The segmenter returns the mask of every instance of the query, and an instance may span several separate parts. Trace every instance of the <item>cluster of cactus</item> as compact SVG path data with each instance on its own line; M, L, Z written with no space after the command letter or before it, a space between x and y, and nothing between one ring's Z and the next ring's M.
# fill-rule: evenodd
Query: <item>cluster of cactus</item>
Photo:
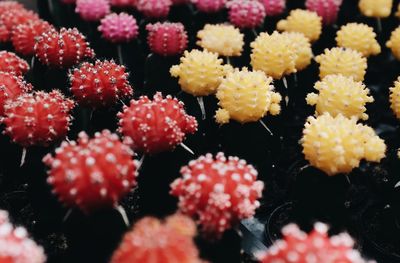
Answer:
M336 23L342 0L306 0L306 9L291 10L284 19L278 20L274 32L257 32L270 17L280 15L286 10L286 0L64 0L58 4L74 6L74 11L89 28L95 25L99 35L98 41L106 40L108 46L117 48L119 63L97 57L95 51L97 45L76 28L56 27L14 1L0 1L0 43L12 46L14 52L0 50L0 122L4 134L23 149L22 166L28 147L44 147L47 153L42 160L48 170L47 183L59 202L71 209L79 209L86 215L105 209L117 209L127 221L119 203L145 179L140 170L146 155L154 156L173 151L180 145L197 158L181 165L180 176L169 183L168 193L177 199L177 213L162 220L148 216L136 222L111 257L111 263L154 262L203 262L194 239L198 235L217 241L229 230L234 228L244 219L252 218L262 203L263 192L268 190L255 167L239 157L208 153L196 155L183 141L199 131L206 118L203 97L214 96L216 109L214 117L216 125L228 125L233 121L245 126L257 121L269 130L264 121L287 115L289 90L302 87L288 87L286 78L309 69L314 62L319 65L319 79L314 86L316 92L308 94L302 101L315 108L315 114L305 120L300 143L304 160L330 177L350 174L363 160L378 163L386 157L387 145L370 126L361 122L368 120L368 104L375 101L364 82L370 57L379 55L382 51L373 28L361 23L348 23L338 28L335 39L337 44L314 57L312 46L323 38L324 27ZM346 233L329 237L327 225L317 223L308 235L292 224L282 228L283 238L258 255L257 260L264 263L284 262L367 262L354 248L354 241ZM170 81L178 84L182 91L198 99L203 119L197 119L176 94L151 93L134 87L135 69L123 64L122 46L129 46L144 34L148 52L168 63ZM0 262L41 263L45 261L44 250L27 237L26 230L11 225L6 212L0 210ZM75 140L68 137L75 118L88 109L115 112L115 130L99 129L93 132L83 127ZM228 23L206 23L194 34L180 22L165 22L175 6L186 6L193 16L193 9L207 17L226 9ZM28 73L35 74L35 59L45 71L58 70L69 81L67 85L50 91L27 82ZM359 9L363 15L380 19L390 16L392 1L359 0ZM396 117L400 119L400 78L390 90L389 101ZM396 59L400 60L400 27L393 31L386 45ZM246 56L248 60L244 68L233 61ZM286 87L285 93L277 83L282 80ZM247 42L250 32L257 34ZM26 58L32 58L31 66L27 63Z

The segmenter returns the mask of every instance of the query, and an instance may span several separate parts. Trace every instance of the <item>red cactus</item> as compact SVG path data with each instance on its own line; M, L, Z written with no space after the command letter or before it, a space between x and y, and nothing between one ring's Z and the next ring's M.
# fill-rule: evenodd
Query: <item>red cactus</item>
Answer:
M7 10L6 12L1 13L0 18L0 23L4 25L7 29L9 33L8 40L10 40L12 32L16 26L22 24L40 20L39 16L35 13L29 10L16 8L16 9Z
M49 173L48 182L53 188L53 192L57 195L60 201L65 204L72 207L77 207L87 213L100 208L108 208L116 205L121 198L125 195L136 185L137 169L136 161L132 160L133 153L130 148L121 142L116 134L112 134L109 130L105 130L100 133L96 133L94 138L90 139L85 132L81 132L77 141L63 142L60 148L56 149L54 158L49 154L44 157L43 162L50 167Z
M251 0L233 0L226 4L229 10L229 19L232 24L240 28L254 28L260 26L263 22L266 15L265 8L263 4L257 1Z
M40 20L38 14L30 10L23 9L19 8L13 8L9 10L0 14L0 19L4 25L5 24L10 30L12 30L14 26L25 23L33 21Z
M0 51L0 71L14 73L12 74L18 75L22 75L26 73L29 69L29 66L27 62L19 57L14 53L5 51Z
M15 227L11 224L9 220L8 214L5 210L0 210L0 263L44 263L46 259L43 248L39 246L31 239L28 236L26 229L22 227Z
M2 24L0 20L0 42L8 42L10 38L10 32L7 27L3 24Z
M175 214L167 217L165 220L167 226L172 228L177 231L181 234L187 236L192 237L196 236L197 232L197 227L194 221L189 217L179 213Z
M299 263L314 262L347 263L366 263L367 261L362 258L359 252L353 249L354 242L348 234L343 233L329 238L328 233L328 227L324 224L318 223L314 225L314 230L308 235L299 229L297 225L293 224L284 227L282 231L284 238L274 243L265 253L261 253L260 257L261 263L268 263L279 262L286 263L295 262Z
M206 13L214 13L220 11L224 8L227 1L228 0L191 0L199 11Z
M115 104L119 99L123 99L132 95L133 91L127 79L129 74L125 72L125 67L118 65L112 61L100 61L98 60L93 64L85 62L78 68L74 69L70 75L71 86L71 90L78 103L95 108L102 106L109 106Z
M257 0L260 1L264 5L267 17L268 16L275 16L279 15L283 13L286 7L286 0Z
M4 106L7 101L16 99L20 95L30 91L33 87L31 85L26 83L20 76L16 76L13 74L6 72L0 72L0 116L4 116Z
M28 147L33 145L46 146L55 141L65 137L69 129L71 118L69 113L72 109L74 105L73 101L67 99L58 91L53 91L49 93L41 92L23 94L13 101L8 101L4 107L5 112L2 121L6 126L4 133L11 137L12 140L24 147Z
M61 28L60 32L53 30L48 31L40 36L35 46L35 54L43 64L61 68L68 68L80 62L84 59L94 57L94 51L90 47L84 36L75 28L71 29Z
M46 22L41 20L32 21L32 22L19 25L15 28L12 34L11 38L15 51L23 55L28 56L34 55L34 47L39 37L44 33L49 31L53 29L53 26Z
M137 2L137 0L111 0L110 2L111 6L122 8L131 7L135 7Z
M189 0L172 0L172 4L174 5L178 5L187 4L191 1Z
M140 97L139 100L132 100L129 107L125 106L123 112L118 114L120 131L124 135L127 142L131 144L133 149L142 152L150 154L154 154L165 151L172 150L185 139L186 134L193 133L197 130L197 122L195 118L186 114L183 103L170 96L163 98L161 93L157 93L152 100L145 96Z
M164 56L172 56L180 54L186 49L188 40L187 39L187 34L184 27L182 23L174 23L164 22L166 23L147 24L146 28L148 32L148 36L147 40L151 51L156 54Z
M151 18L164 18L168 16L172 4L171 0L138 0L136 7L140 12L144 14L144 16Z
M0 15L11 10L18 9L25 9L23 5L20 3L16 1L0 1Z
M199 253L193 241L194 232L182 231L182 226L176 225L177 221L183 221L191 229L195 228L194 223L187 218L181 215L176 215L168 217L165 223L155 218L149 217L144 218L137 222L133 229L127 233L119 247L115 252L110 263L144 263L148 262L159 263L198 263L202 262L199 257Z
M211 237L220 237L224 231L230 228L241 220L253 216L256 208L260 205L257 199L261 197L264 184L260 181L256 181L257 177L257 171L250 165L236 157L230 157L226 158L223 153L219 153L214 160L212 155L208 154L190 162L189 165L182 168L181 173L183 177L175 180L171 185L171 194L179 198L179 210L183 213L191 216L197 218L205 234Z

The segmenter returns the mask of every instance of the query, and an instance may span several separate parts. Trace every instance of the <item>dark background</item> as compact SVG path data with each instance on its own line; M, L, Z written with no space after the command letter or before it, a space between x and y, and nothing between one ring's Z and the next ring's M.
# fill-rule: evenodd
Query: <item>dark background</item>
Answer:
M37 1L35 0L17 0L17 1L22 3L28 8L32 10L37 10ZM38 0L41 1L45 1L43 0Z

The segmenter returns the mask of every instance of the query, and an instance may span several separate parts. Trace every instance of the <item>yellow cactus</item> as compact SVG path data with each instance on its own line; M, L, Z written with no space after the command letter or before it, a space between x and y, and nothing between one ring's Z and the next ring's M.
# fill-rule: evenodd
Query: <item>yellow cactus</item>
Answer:
M374 101L373 97L369 96L369 91L362 82L355 82L352 77L346 77L342 75L330 75L325 77L322 81L318 81L315 85L314 88L319 91L319 94L309 93L306 99L309 105L316 105L316 115L320 115L326 112L333 116L341 114L349 118L354 117L357 119L367 120L369 116L365 113L366 109L365 104Z
M337 47L330 49L325 49L324 53L319 55L315 58L316 62L320 64L320 78L323 79L326 75L340 74L351 77L356 81L363 81L366 72L367 66L367 61L365 57L364 58L360 52L351 49L347 49Z
M297 10L292 10L287 18L278 22L277 27L278 31L297 32L302 33L312 42L318 40L322 31L322 18L314 12L300 9L295 9Z
M275 32L270 35L267 33L261 33L251 44L252 51L251 58L251 65L254 70L259 70L264 71L267 75L272 77L275 79L280 79L284 75L296 72L296 62L297 56L296 51L288 36Z
M395 14L396 17L400 18L400 2L397 7L397 10Z
M173 77L178 77L181 88L184 91L195 96L206 96L215 93L223 78L227 72L232 70L231 65L223 65L222 59L218 59L218 55L207 51L192 50L191 52L185 51L183 56L180 58L181 63L170 68L170 72Z
M384 18L389 16L391 13L392 6L393 4L393 0L360 0L359 3L359 8L362 14L368 17Z
M392 110L395 114L398 119L400 119L400 76L394 83L394 87L391 87L390 90L390 98L391 108Z
M234 56L240 56L242 52L244 44L244 36L238 29L231 25L225 24L221 24L215 25L207 24L204 28L197 33L197 36L199 39L196 44L209 51L214 52L220 55L229 57Z
M292 44L293 44L295 52L297 55L297 57L295 61L295 67L297 71L300 71L304 69L311 64L311 60L313 56L311 45L309 41L302 33L294 32L283 32L282 35L286 35L289 39Z
M340 114L334 117L326 113L318 117L309 117L306 122L301 141L303 148L303 153L311 165L323 171L330 176L342 173L350 173L354 168L358 167L362 159L373 162L378 162L385 157L386 147L384 141L377 136L372 128L361 124L357 124L356 118L349 119Z
M338 47L350 48L354 50L358 51L364 55L362 56L368 57L371 55L376 55L381 52L381 48L379 44L376 39L375 40L376 35L372 28L364 24L356 23L349 23L341 27L341 28L337 33L336 40Z
M400 60L400 27L399 25L391 34L390 40L386 43L386 45L389 49L390 48L394 56L397 60Z
M221 108L217 110L215 116L216 121L220 124L225 124L229 123L230 119L230 115L228 111L224 109Z
M274 88L271 77L267 77L262 71L250 71L246 68L241 69L243 70L236 69L232 72L228 73L219 87L216 95L219 101L220 108L216 113L216 121L221 124L228 123L230 118L241 123L254 122L259 120L265 116L268 112L272 115L276 115L280 113L280 105L281 97L279 93L273 92Z

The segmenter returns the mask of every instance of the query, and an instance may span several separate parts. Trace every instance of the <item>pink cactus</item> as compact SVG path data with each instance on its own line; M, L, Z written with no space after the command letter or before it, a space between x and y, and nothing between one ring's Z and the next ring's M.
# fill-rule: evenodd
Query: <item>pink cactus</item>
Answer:
M219 11L223 9L224 8L227 1L228 0L191 0L198 10L205 13L214 13Z
M108 0L77 0L76 3L76 7L75 12L79 14L81 18L87 21L98 21L110 12L110 4Z
M137 3L137 0L111 0L110 2L111 6L115 7L124 8L131 7L135 7Z
M268 16L275 16L279 15L283 13L286 7L286 0L258 0L264 5L267 17Z
M145 16L149 18L153 18L158 19L167 17L171 8L172 4L171 0L139 0L137 3L136 8Z
M101 25L97 28L102 34L103 38L104 38L111 42L116 43L128 42L132 40L138 36L138 26L135 18L132 16L125 13L115 14L117 13L112 13L101 20Z
M35 243L32 239L30 239L27 232L25 228L21 227L16 227L11 224L8 213L4 210L0 210L0 262L5 263L44 263L46 259L43 248Z
M250 0L234 0L227 3L226 5L229 10L229 19L232 24L240 28L254 28L262 24L266 15L265 8L261 3L256 1Z
M338 13L343 0L306 0L306 7L308 10L316 12L317 14L323 18L323 22L327 25L335 23L337 18Z

